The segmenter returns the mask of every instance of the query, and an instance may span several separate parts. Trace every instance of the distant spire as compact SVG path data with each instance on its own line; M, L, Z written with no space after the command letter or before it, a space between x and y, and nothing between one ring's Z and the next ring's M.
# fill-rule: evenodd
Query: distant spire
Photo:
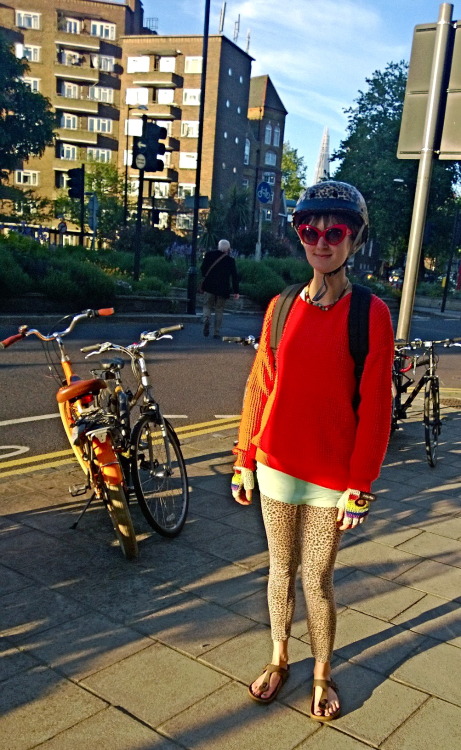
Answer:
M314 175L314 184L330 178L329 169L330 156L329 151L329 131L328 127L325 127L323 133L321 145Z

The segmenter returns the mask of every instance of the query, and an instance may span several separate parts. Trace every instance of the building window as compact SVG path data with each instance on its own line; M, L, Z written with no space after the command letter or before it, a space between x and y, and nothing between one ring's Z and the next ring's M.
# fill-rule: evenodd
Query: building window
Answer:
M226 163L224 162L222 162L222 169L225 170L226 168Z
M167 151L162 155L161 159L163 160L165 168L166 168L170 167L171 163L171 153L173 152Z
M71 129L78 129L78 119L76 115L68 113L62 113L60 124L60 128Z
M263 175L263 181L268 183L271 185L275 185L275 178L276 176L274 172L264 172Z
M243 178L242 181L242 186L245 190L249 189L249 179L247 178Z
M15 170L15 180L16 184L31 186L37 186L39 183L39 171L23 170Z
M74 145L63 143L60 146L59 154L59 158L64 159L75 161L77 158L77 147Z
M280 140L281 130L279 125L277 124L274 129L273 144L276 148L280 146Z
M42 14L16 10L16 26L21 28L32 29L40 29L40 18Z
M235 137L235 144L238 144L239 142L239 138L237 137L239 136Z
M228 134L227 131L224 131L223 135L224 139L227 139L228 138Z
M265 129L264 143L268 145L270 145L272 141L272 125L270 124L266 124Z
M177 198L184 199L185 197L194 196L195 194L195 183L179 183L178 185Z
M243 84L243 76L239 76L239 80L240 84Z
M183 89L183 104L192 105L200 105L200 89Z
M179 167L182 169L196 169L197 165L197 152L181 152L179 158Z
M63 49L58 53L58 57L57 61L62 64L67 66L82 65L85 59L79 53L69 50Z
M178 213L176 217L176 225L178 229L183 229L187 230L193 228L193 215L189 214L182 214Z
M31 62L40 62L41 54L41 47L34 45L24 45L16 42L15 47L15 54L18 59L24 58Z
M230 100L226 100L226 107L229 108L230 108Z
M167 132L167 136L171 136L172 132L172 121L170 120L164 121L166 120L157 120L156 123L158 125L165 128Z
M88 160L103 163L110 163L111 159L111 152L109 149L105 149L89 147L87 149L87 156Z
M184 73L202 73L202 56L186 56L185 58Z
M154 182L154 198L169 198L169 191L170 187L168 182Z
M142 134L143 123L141 118L132 118L125 120L125 135L134 136L141 136Z
M198 136L199 125L199 121L182 121L181 126L181 137L197 138Z
M275 152L270 151L266 151L264 163L267 165L272 166L276 166L277 157Z
M251 148L250 141L247 137L245 140L244 153L244 165L249 165L250 161L250 152Z
M34 92L39 92L40 88L40 79L36 78L24 77L23 80L26 85Z
M73 83L69 82L63 82L61 88L61 95L67 98L78 99L80 94L80 90L78 84Z
M147 105L148 103L149 90L146 88L127 88L126 90L125 103L129 105Z
M237 113L240 114L241 114L241 108L239 105L237 108Z
M126 73L134 73L138 72L141 73L145 72L149 72L150 66L150 60L149 56L140 56L136 57L127 57L127 66Z
M159 72L175 72L176 58L174 57L161 56L158 61L158 68Z
M115 58L111 56L107 56L94 54L90 58L92 67L106 72L113 72L115 65Z
M90 35L100 37L104 39L115 40L116 36L116 24L92 21L90 28Z
M69 178L66 172L60 171L56 171L55 174L55 187L58 188L66 188Z
M174 89L165 89L161 88L156 90L156 102L159 104L170 104L174 103Z
M88 99L89 99L106 103L113 103L114 99L114 89L96 86L90 86L88 94Z
M232 68L229 68L228 71L228 75L231 76L232 76Z
M106 118L88 117L88 129L90 132L107 133L112 133L112 120Z
M60 25L60 30L72 34L80 34L81 32L82 22L78 19L65 17Z

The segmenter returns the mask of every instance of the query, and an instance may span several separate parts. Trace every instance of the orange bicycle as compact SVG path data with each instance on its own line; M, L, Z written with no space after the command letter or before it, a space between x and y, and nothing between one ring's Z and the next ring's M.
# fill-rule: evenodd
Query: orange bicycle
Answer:
M69 334L80 321L113 314L113 308L97 310L89 309L70 317L71 321L65 330L46 335L25 325L20 327L18 333L1 342L0 347L5 349L20 340L34 335L44 342L53 342L57 345L62 373L55 366L59 387L56 396L63 427L76 458L86 477L86 483L68 488L70 493L74 497L91 490L91 495L79 517L71 528L75 528L94 499L99 500L105 505L124 555L128 559L136 558L138 554L137 541L127 501L128 493L121 465L118 434L114 416L102 404L100 394L106 387L106 382L101 378L82 379L74 373L71 361L65 349L63 338Z

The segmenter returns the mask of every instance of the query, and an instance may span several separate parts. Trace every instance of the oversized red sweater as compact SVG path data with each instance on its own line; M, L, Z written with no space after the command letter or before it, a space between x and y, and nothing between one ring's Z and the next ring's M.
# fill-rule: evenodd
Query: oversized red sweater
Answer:
M372 481L378 477L389 439L391 414L391 377L394 337L388 307L373 294L370 307L369 348L360 387L361 404L356 414L352 402L355 389L354 362L349 350L348 319L351 297L350 293L327 312L308 304L298 296L289 314L277 352L277 367L270 346L270 326L276 298L272 300L265 315L259 348L247 383L239 433L236 464L254 470L257 461L295 477L339 491L351 488L369 492Z

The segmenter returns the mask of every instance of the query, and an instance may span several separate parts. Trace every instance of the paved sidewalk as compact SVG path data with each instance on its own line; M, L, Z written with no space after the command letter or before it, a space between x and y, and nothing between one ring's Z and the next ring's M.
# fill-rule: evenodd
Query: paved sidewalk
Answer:
M67 495L67 486L78 478L77 468L63 468L26 474L0 483L0 613L2 638L0 666L0 732L2 750L81 750L173 750L180 747L201 750L355 750L371 747L387 750L457 750L461 743L461 650L460 581L461 553L461 409L446 406L438 467L431 470L425 462L422 423L410 422L393 437L379 484L380 498L362 531L346 534L338 559L336 588L339 614L334 667L343 702L343 716L331 726L317 725L308 715L312 660L300 595L290 648L291 674L277 701L265 707L248 700L246 687L271 656L265 588L268 560L258 501L247 509L233 503L228 490L233 432L225 429L183 441L190 476L191 504L189 521L178 540L166 540L151 532L135 506L133 512L140 543L140 557L136 563L126 563L114 542L106 513L98 508L88 512L77 531L68 529L84 500Z

